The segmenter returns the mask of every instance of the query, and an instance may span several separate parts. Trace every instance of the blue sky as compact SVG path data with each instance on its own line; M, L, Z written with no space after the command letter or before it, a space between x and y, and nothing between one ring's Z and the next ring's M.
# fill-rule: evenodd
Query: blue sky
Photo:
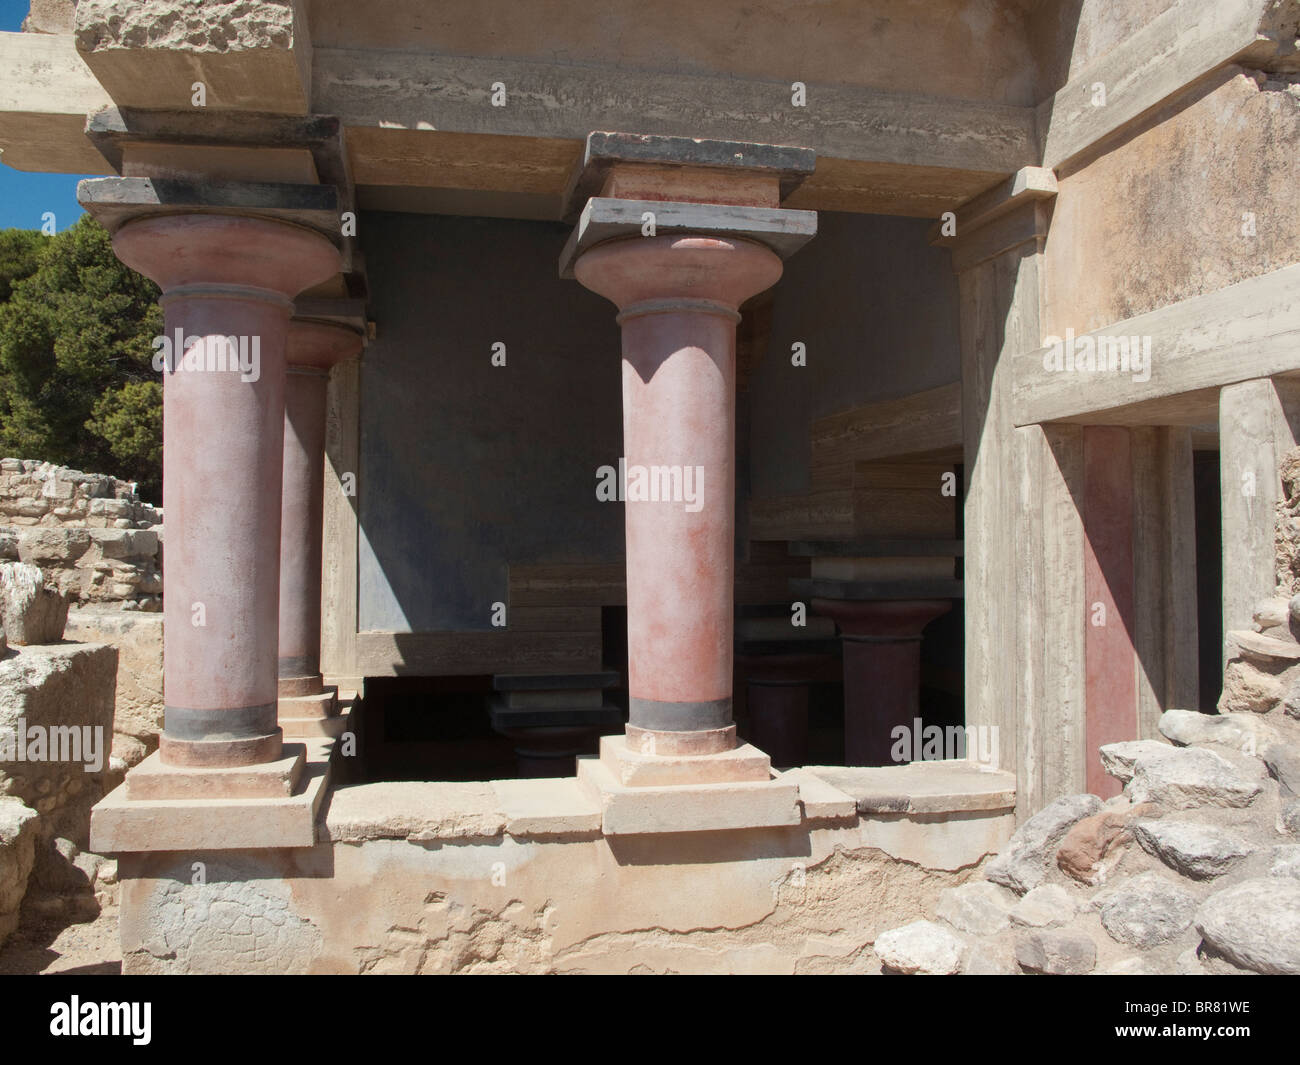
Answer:
M82 175L31 173L16 170L4 165L0 154L0 227L40 228L42 215L45 211L54 211L57 229L61 231L74 223L83 212L76 202L76 186ZM17 32L28 9L28 0L0 0L0 31Z

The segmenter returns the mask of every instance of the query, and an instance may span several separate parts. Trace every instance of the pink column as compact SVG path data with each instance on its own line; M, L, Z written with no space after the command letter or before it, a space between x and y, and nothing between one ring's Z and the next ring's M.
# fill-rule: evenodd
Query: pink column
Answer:
M625 503L630 715L627 734L630 747L659 754L709 754L732 749L737 745L732 719L734 511L735 331L741 302L776 283L782 272L781 260L770 249L748 240L698 236L661 236L608 241L582 254L574 267L579 282L616 303L622 328L624 441L629 497ZM657 500L633 498L636 470L666 467Z
M1133 491L1130 431L1126 427L1087 426L1083 431L1084 465L1084 520L1085 656L1085 737L1087 753L1086 787L1104 799L1120 793L1121 784L1104 771L1097 750L1103 745L1138 738L1134 602Z
M168 546L164 575L165 723L160 745L161 760L174 765L233 766L275 761L281 754L281 733L276 723L277 624L286 334L295 295L338 271L339 254L326 238L304 228L259 218L209 215L173 215L130 221L113 237L117 257L161 285L167 338L183 337L186 362L164 371L164 500ZM250 372L220 367L225 338L243 339ZM204 369L188 365L196 355Z
M326 402L329 367L360 352L361 336L349 328L322 322L293 320L288 336L283 457L283 491L281 509L278 692L280 699L318 695L325 691L319 665L321 614L322 521Z
M919 714L920 646L924 627L951 609L950 600L855 601L813 598L812 610L833 619L841 628L843 643L845 722L845 764L849 766L882 766L892 764L893 730L900 725L910 730Z

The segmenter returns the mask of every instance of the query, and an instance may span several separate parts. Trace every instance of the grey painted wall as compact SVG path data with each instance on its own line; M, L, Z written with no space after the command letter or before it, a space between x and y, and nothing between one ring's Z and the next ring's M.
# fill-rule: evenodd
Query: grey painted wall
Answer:
M509 563L619 562L623 552L622 509L595 499L596 469L621 455L620 339L613 305L556 274L556 261L569 229L556 223L366 212L359 231L365 251L379 336L364 353L361 382L359 628L364 631L490 630L491 603L506 600ZM789 262L776 294L771 340L752 381L750 477L755 495L805 490L811 420L826 413L947 383L958 378L956 290L946 255L926 245L926 221L824 213L819 236ZM790 343L807 343L810 364L801 370L789 366ZM507 344L507 367L491 366L492 343Z
M868 402L896 398L956 381L961 377L957 288L948 253L926 243L931 220L822 212L817 237L788 261L776 292L770 343L750 383L751 421L750 475L753 496L761 497L802 492L809 488L810 431L813 419ZM791 345L797 340L807 345L807 367L797 368L790 364Z
M507 599L507 562L614 562L623 556L622 508L595 499L596 468L618 460L621 442L620 338L613 305L557 274L557 260L569 229L557 223L378 213L363 215L360 226L379 334L362 359L361 420L359 627L363 630L416 631L490 628L491 603ZM491 345L499 340L508 346L505 368L491 366Z

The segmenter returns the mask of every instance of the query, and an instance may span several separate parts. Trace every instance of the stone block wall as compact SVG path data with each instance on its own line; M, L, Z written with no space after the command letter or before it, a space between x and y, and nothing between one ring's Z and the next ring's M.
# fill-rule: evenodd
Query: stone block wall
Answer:
M80 603L116 603L126 609L161 611L162 511L139 499L132 484L106 475L87 473L32 460L0 459L0 560L22 561L42 567L49 581Z

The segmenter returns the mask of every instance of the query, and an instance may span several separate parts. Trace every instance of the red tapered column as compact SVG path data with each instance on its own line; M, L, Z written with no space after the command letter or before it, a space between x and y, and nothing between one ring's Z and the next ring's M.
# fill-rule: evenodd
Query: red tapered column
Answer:
M161 285L168 338L182 336L186 357L164 371L164 498L167 522L167 559L164 574L165 723L160 745L162 761L176 765L239 766L276 760L282 751L276 700L277 623L286 334L295 294L332 276L340 268L337 250L322 236L304 228L258 218L208 215L178 215L130 221L113 237L117 257ZM248 369L223 363L227 337L243 341Z
M627 733L630 747L659 754L708 754L736 747L732 710L734 510L735 332L741 302L775 283L783 272L779 257L766 247L743 239L696 236L661 236L610 241L580 255L574 271L580 283L616 303L622 328L624 440L628 487L625 505L630 715ZM641 498L636 484L644 469L659 498Z
M329 367L360 352L361 335L345 327L322 322L294 320L289 326L285 402L280 558L278 690L282 710L298 711L298 704L285 705L285 699L319 695L325 691L319 665L321 610L322 524L326 399Z
M925 626L952 608L948 600L855 601L814 598L812 604L813 611L831 617L842 629L845 715L845 764L851 766L882 766L892 764L893 730L900 725L910 730L919 714L920 643Z

